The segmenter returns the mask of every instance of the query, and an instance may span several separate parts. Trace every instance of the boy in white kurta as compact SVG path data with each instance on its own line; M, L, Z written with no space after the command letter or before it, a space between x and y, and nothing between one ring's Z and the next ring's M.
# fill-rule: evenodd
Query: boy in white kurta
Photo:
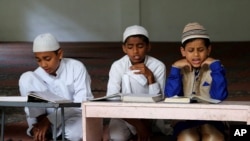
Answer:
M33 46L33 51L37 62L39 66L35 71L29 71L22 74L19 80L19 84L20 92L22 96L26 96L30 91L48 91L77 103L88 100L89 98L93 98L90 87L90 77L84 65L79 61L73 59L67 58L63 58L63 52L58 43L55 37L49 33L45 33L37 36L34 41ZM48 135L52 128L54 124L55 110L50 108L31 108L25 107L25 112L27 116L27 120L29 127L27 131L27 134L33 137L34 140L44 141L48 139ZM81 108L65 108L65 138L72 141L78 141L82 140L82 127ZM59 136L61 133L61 120L59 115L57 115L57 124L58 132L56 136ZM59 114L61 112L56 112Z
M166 70L165 66L162 62L155 58L147 55L151 48L149 41L148 33L145 28L137 25L128 27L124 32L123 37L123 43L122 47L123 51L126 55L112 64L109 74L109 78L107 91L107 95L118 93L135 94L162 94L164 90L165 81L166 75ZM109 126L110 138L111 140L120 141L125 141L129 139L132 135L136 135L138 141L145 141L150 139L151 131L151 127L147 120L139 119L111 119Z

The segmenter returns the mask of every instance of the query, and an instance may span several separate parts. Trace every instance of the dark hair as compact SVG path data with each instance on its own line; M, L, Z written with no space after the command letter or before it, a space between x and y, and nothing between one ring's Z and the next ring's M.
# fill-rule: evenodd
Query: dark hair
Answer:
M186 40L183 44L182 42L182 47L185 48L186 44L193 41L197 39L202 39L203 40L206 47L209 47L211 44L210 40L207 38L194 38Z
M59 50L61 50L61 48L58 49L53 52L57 55L58 55Z
M136 35L132 35L126 38L126 39L123 44L125 44L127 42L128 38L133 37L137 37L143 40L143 42L146 42L144 43L149 44L149 38L143 35L138 34Z

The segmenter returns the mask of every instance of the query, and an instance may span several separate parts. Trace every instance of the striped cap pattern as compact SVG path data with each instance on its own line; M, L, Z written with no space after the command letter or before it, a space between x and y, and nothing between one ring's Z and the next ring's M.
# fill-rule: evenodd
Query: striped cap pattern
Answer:
M182 38L182 43L183 43L187 40L197 38L205 38L209 39L209 35L208 35L206 30L203 26L196 22L192 23L190 23L185 26L183 31Z

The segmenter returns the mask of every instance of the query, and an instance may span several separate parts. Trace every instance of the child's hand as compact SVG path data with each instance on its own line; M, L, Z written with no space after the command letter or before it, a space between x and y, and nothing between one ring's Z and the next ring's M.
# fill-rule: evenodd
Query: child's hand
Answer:
M151 129L150 125L148 125L147 120L139 120L141 119L137 120L136 124L134 124L135 129L136 127L137 135L137 141L150 141L150 138L152 135L150 128Z
M33 130L32 128L33 135L33 139L36 141L48 141L48 138L46 136L51 125L51 124L48 119L49 118L45 117L42 120L37 123L33 124Z
M208 66L215 61L216 61L216 60L210 57L208 57L202 64L201 66L208 65Z
M138 74L142 74L147 78L148 82L148 84L153 84L155 82L153 73L152 72L144 63L139 63L141 64L136 64L130 67L131 70L138 70L133 73Z
M186 67L188 67L191 72L192 70L192 66L186 59L182 59L177 61L171 66L175 67L180 68L180 69Z

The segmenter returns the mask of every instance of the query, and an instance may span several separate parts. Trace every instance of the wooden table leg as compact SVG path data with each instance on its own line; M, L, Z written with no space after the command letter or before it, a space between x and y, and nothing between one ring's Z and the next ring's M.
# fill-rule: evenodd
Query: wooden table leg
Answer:
M103 128L103 119L101 118L83 118L83 141L100 141L102 140Z
M1 119L1 141L4 141L4 133L5 119L5 109L3 108L1 108L2 112Z

